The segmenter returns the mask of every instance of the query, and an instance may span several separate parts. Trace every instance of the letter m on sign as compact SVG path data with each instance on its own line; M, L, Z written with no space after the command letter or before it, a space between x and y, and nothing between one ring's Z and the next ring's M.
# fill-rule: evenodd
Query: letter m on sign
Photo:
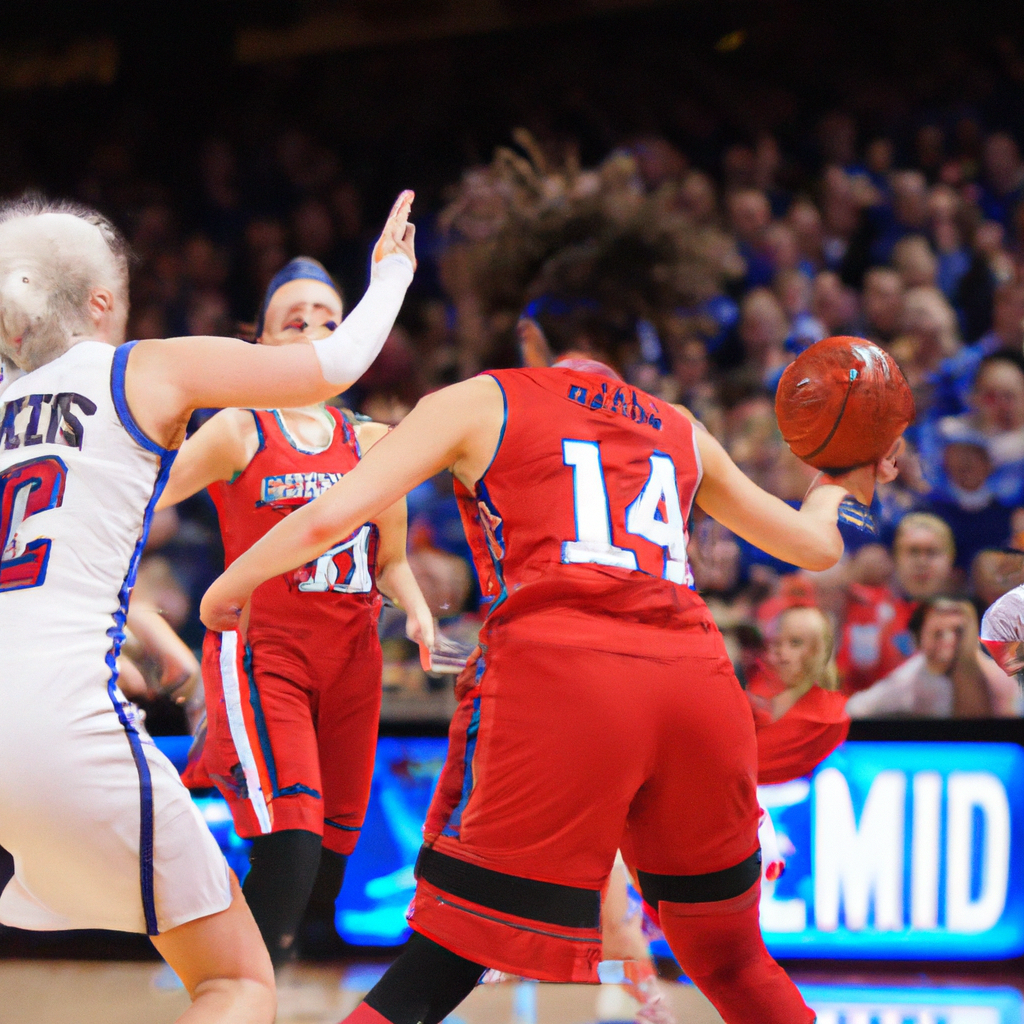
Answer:
M839 909L843 905L846 929L858 932L866 927L870 904L874 904L874 928L879 931L895 931L903 929L904 837L906 802L906 777L903 772L888 770L879 772L872 782L857 823L847 780L837 768L826 768L814 780L815 814L814 827L814 910L816 927L823 932L839 929Z

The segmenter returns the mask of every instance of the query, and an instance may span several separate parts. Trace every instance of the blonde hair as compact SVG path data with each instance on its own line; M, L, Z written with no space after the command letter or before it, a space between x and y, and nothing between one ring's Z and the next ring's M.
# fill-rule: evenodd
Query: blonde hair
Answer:
M779 615L778 622L779 626L786 615L798 612L811 612L815 614L820 626L819 641L816 660L811 670L814 684L827 691L837 691L840 687L840 680L835 657L835 630L831 617L820 608L810 605L797 605L784 609Z
M93 210L72 203L47 201L30 196L0 205L0 351L23 369L34 369L64 352L73 336L88 335L93 329L88 307L91 291L100 287L109 289L115 297L112 341L123 341L128 312L129 248L109 220ZM23 342L16 353L13 342L20 338Z
M905 530L917 528L927 529L940 538L948 554L954 558L956 554L956 548L954 536L951 528L943 519L931 513L923 512L912 512L904 516L900 521L895 530L892 546L894 553Z

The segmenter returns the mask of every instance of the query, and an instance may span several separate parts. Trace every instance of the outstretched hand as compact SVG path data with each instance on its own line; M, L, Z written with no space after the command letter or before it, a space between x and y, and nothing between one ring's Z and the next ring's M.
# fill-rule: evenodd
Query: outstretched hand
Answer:
M371 262L376 265L387 256L398 253L407 256L415 269L417 265L414 246L415 226L408 220L415 193L411 190L404 190L397 198L391 210L381 235L374 247Z

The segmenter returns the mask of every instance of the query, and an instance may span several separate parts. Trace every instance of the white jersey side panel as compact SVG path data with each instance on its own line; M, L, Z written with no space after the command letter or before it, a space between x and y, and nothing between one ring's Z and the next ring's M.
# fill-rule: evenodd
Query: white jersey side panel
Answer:
M70 680L59 670L70 654L82 667L88 661L100 679L109 674L107 659L114 637L108 637L122 600L122 590L143 531L147 510L156 490L162 461L169 467L173 454L162 456L155 444L148 451L132 437L119 418L112 392L113 346L87 340L72 347L64 356L12 382L0 399L0 476L3 503L0 515L0 613L10 644L5 643L3 693L18 680L51 697L76 700L82 682Z
M27 928L103 927L154 933L226 907L230 900L224 860L172 767L155 748L117 688L116 667L127 604L152 512L174 457L140 433L124 400L124 373L130 348L83 340L54 361L10 381L0 397L0 637L0 843L14 854L16 874L0 897L0 921Z

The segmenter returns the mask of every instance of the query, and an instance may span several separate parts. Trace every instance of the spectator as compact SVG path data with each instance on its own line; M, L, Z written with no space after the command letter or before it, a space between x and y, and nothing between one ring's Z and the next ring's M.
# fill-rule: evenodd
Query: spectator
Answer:
M966 435L945 445L943 456L945 483L939 494L924 505L925 509L941 518L951 527L957 554L955 565L966 572L977 553L984 548L1009 542L1012 508L998 501L987 481L993 468L984 437Z
M854 333L857 304L854 293L844 285L838 274L830 271L822 271L814 279L811 310L815 318L823 327L827 337Z
M978 552L971 566L971 592L975 605L982 614L1003 595L1024 583L1024 562L1020 553L1003 549L988 549Z
M960 416L944 418L939 424L938 433L946 442L975 437L981 437L986 445L993 469L989 484L996 496L1005 503L1014 505L1024 503L1024 357L1006 352L1000 352L984 358L980 362L970 399L971 411Z
M966 211L957 192L950 185L940 184L933 187L929 195L929 207L931 219L931 239L935 249L937 262L936 282L948 299L954 300L961 280L971 265L971 253L964 243L964 234L961 226Z
M813 202L807 199L798 199L791 205L786 218L796 237L802 258L816 271L824 265L824 232L821 214Z
M888 345L896 336L900 328L903 308L904 289L903 279L897 271L886 267L874 267L867 272L864 279L862 305L867 337L883 345Z
M908 630L908 622L917 604L950 590L955 559L955 545L951 529L943 520L929 513L915 512L904 517L897 527L893 544L893 581L886 577L884 563L871 552L863 560L864 575L850 587L848 605L844 616L837 659L845 692L852 693L868 687L900 665L912 652L912 640Z
M783 369L791 361L792 355L786 349L786 341L789 335L789 326L784 310L772 292L766 288L754 288L741 302L738 332L747 365L754 371L759 379L773 390Z
M768 198L758 189L744 188L730 194L727 202L730 225L738 240L739 251L746 263L746 284L748 288L770 285L774 274L772 254L765 234L771 221L771 210Z
M926 237L922 235L906 235L895 244L892 254L892 264L899 274L905 289L924 287L933 287L937 284L938 262Z
M938 371L933 415L956 415L967 410L971 391L980 362L986 356L1002 352L1021 353L1024 348L1024 284L1012 280L998 286L994 291L991 328L974 343L961 350L957 355L944 360Z
M918 651L903 664L873 686L850 697L845 709L851 718L901 717L917 718L975 718L1016 716L1020 714L1020 696L1015 682L980 650L977 614L969 602L934 597L922 603L910 619L909 628Z
M845 697L837 692L839 683L833 654L834 634L829 618L818 608L811 606L793 606L780 613L763 663L756 665L748 680L747 694L753 709L758 741L759 783L768 784L808 773L845 738L850 723L844 709Z
M798 354L815 342L827 336L829 332L826 327L810 310L815 291L810 278L801 269L783 269L778 272L775 279L775 292L790 322L790 332L786 342L786 348Z
M904 373L913 391L919 412L925 411L930 407L937 382L937 372L945 359L955 355L960 349L956 316L949 303L938 289L924 286L910 289L905 293L901 321L903 333L891 344L891 351Z
M920 233L927 228L929 217L927 180L919 170L903 170L893 174L890 179L892 198L891 208L882 208L879 212L881 226L870 250L872 263L882 264L890 262L896 243L906 235Z
M1004 132L997 132L989 136L985 141L983 158L985 177L979 205L986 217L999 223L1008 231L1013 227L1015 210L1024 195L1024 165L1016 142L1012 136Z
M960 282L956 297L958 308L962 311L965 337L972 342L984 335L992 327L993 299L994 291L999 285L1014 280L1016 269L1013 259L1004 246L1006 232L1001 224L995 221L985 221L977 226L973 235L973 253L970 265Z

